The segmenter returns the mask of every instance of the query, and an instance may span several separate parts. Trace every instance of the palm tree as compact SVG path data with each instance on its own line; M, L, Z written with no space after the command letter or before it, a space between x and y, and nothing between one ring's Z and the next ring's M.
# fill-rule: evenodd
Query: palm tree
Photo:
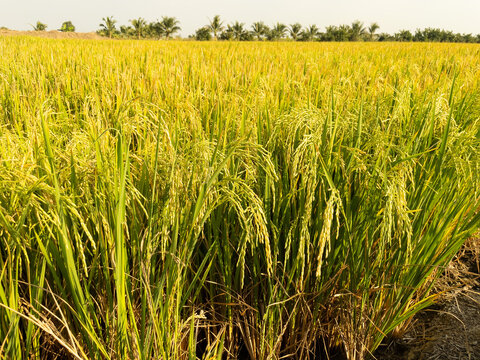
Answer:
M164 33L163 26L161 22L157 20L156 22L152 22L147 25L145 31L146 35L151 37L155 37L159 39L161 39L163 37Z
M196 30L194 37L197 41L207 41L211 40L212 36L211 34L211 30L209 26L205 26Z
M131 20L130 21L138 38L139 39L142 37L146 28L147 24L146 20L142 18L140 18Z
M237 21L231 27L233 34L233 38L238 41L240 41L245 32L244 25L244 23L241 23Z
M160 24L166 39L169 40L170 36L177 32L181 30L181 27L177 25L179 25L179 21L174 17L170 17L164 16Z
M45 31L47 29L47 25L39 21L38 20L35 26L31 25L33 27L34 31Z
M224 30L220 35L220 39L225 40L231 40L234 38L234 34L232 25L229 24Z
M262 22L254 22L252 26L252 35L257 38L258 41L262 40L264 35L268 32L268 26L267 26Z
M347 41L351 40L351 29L349 25L346 25L344 24L337 27L337 36L336 41Z
M368 27L368 31L370 35L370 40L373 41L375 37L375 32L381 27L377 24L379 23L374 22Z
M412 33L408 30L402 30L394 34L394 39L397 41L404 41L408 42L413 41L414 37Z
M120 34L124 37L130 37L134 35L135 35L135 29L131 26L125 25L121 25L119 31L120 29Z
M99 25L102 29L102 33L103 32L111 39L116 30L115 23L118 22L112 18L114 17L106 17L101 19L104 22Z
M269 39L272 40L276 40L280 39L284 37L287 30L288 29L286 25L281 23L276 23L272 29L271 28Z
M302 30L302 25L298 23L297 23L290 25L289 31L290 35L294 41L297 41L300 34Z
M208 26L208 28L213 34L214 39L216 40L218 39L218 35L223 31L223 24L220 19L220 17L219 15L215 15Z
M352 23L350 29L351 33L349 34L351 35L350 37L351 41L359 41L366 33L366 31L363 23L357 20Z
M310 25L310 26L306 28L303 32L303 36L304 40L309 41L315 40L319 35L321 33L316 25Z
M323 36L323 40L326 41L336 41L337 37L338 27L336 26L328 26L325 28L325 32Z

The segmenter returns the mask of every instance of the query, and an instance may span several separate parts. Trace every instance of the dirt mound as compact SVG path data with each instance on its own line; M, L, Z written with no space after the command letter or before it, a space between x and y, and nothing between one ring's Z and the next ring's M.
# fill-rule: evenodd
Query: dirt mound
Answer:
M45 38L58 39L105 39L94 32L85 33L75 32L63 32L54 30L52 31L27 31L5 30L0 30L0 36L32 36Z

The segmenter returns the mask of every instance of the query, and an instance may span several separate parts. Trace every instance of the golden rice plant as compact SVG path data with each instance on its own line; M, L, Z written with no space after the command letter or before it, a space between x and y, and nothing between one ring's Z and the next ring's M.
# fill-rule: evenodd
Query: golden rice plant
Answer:
M349 359L367 359L389 333L400 329L417 312L433 302L432 284L466 239L479 228L480 102L480 49L475 45L427 44L220 43L53 40L26 38L0 38L0 221L0 358L9 359L286 359L313 359L338 350Z

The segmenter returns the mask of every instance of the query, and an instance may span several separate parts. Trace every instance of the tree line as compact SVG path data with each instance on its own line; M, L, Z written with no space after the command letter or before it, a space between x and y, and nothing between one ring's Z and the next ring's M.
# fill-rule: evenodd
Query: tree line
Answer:
M157 39L169 39L181 30L179 24L180 22L174 17L163 16L161 20L148 23L145 19L141 18L130 20L130 25L122 25L117 29L116 25L117 21L112 17L108 17L102 18L102 22L99 26L101 27L97 32L98 34L112 38L114 37L119 38L135 38L140 39L144 38Z
M480 43L480 35L455 33L451 31L435 28L418 29L414 32L407 30L402 30L393 34L383 33L378 33L380 26L375 22L367 26L360 21L355 21L349 24L326 26L324 32L316 25L303 26L299 23L287 25L279 22L271 26L259 21L248 26L244 23L237 21L226 25L217 14L206 25L199 28L187 38L201 41L218 40L253 41L277 41L281 40L302 41L389 41L412 42L446 42L469 43ZM172 39L181 29L179 20L174 17L165 16L160 20L149 22L142 18L129 20L129 25L117 26L117 21L112 17L104 17L99 25L98 34L111 38L136 39ZM75 31L75 26L68 20L62 24L60 31ZM34 29L38 31L45 30L48 26L38 21Z

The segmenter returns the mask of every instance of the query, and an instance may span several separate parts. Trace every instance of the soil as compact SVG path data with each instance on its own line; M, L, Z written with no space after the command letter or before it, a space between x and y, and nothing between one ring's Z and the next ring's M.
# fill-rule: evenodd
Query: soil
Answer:
M54 31L56 30L50 31L27 31L5 30L0 30L0 36L32 36L45 38L58 39L103 39L105 38L99 35L94 32L87 33L75 32L68 32Z
M384 345L380 347L374 355L374 359L383 360L480 360L480 267L479 262L480 256L480 236L469 240L462 250L450 264L438 284L437 291L442 293L435 305L417 314L412 323L402 337L385 341Z

